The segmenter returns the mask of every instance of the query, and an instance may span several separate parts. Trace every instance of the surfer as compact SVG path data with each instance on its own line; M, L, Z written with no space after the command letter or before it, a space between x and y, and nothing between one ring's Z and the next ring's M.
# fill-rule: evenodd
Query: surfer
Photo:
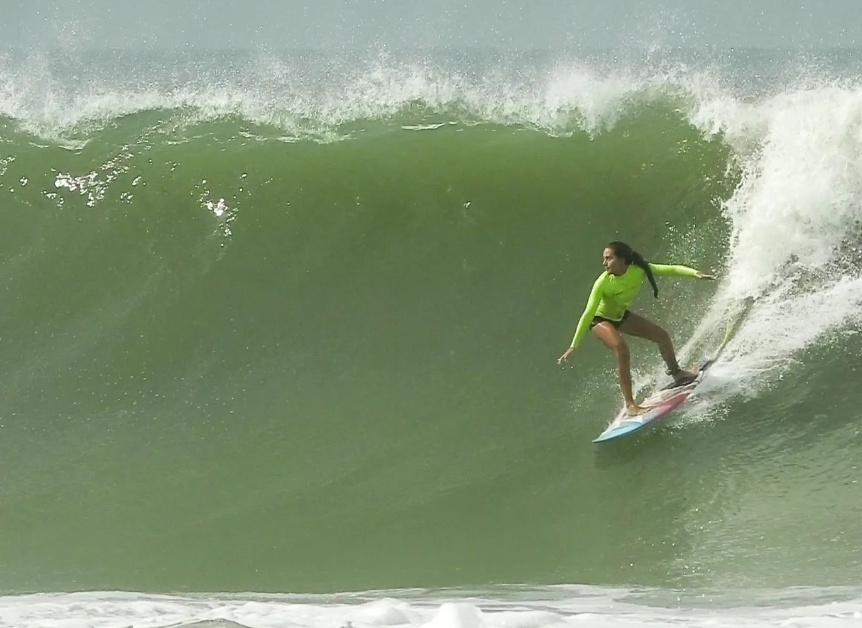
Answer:
M590 328L615 355L620 385L628 415L642 414L646 409L635 403L632 392L629 348L620 333L644 338L658 344L662 356L667 366L667 374L673 377L675 383L681 384L696 378L695 373L681 369L677 361L671 338L665 330L647 319L628 310L646 277L650 281L656 299L659 293L654 276L675 275L695 277L699 279L714 280L715 276L681 265L665 265L649 263L628 245L622 242L615 241L609 243L603 251L603 265L605 270L595 282L570 346L558 359L558 364L562 364L573 353Z

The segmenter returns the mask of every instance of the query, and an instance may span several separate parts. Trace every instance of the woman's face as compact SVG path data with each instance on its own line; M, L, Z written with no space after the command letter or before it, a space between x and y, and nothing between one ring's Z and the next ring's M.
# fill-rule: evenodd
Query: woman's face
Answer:
M612 248L605 248L603 252L603 266L608 273L618 276L625 274L627 267L624 259L616 256Z

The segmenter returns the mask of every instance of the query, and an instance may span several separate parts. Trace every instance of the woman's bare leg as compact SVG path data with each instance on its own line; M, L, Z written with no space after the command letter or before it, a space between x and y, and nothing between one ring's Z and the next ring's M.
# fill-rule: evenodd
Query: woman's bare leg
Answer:
M605 346L612 350L616 358L619 382L626 406L628 414L634 414L643 413L645 409L637 405L633 399L630 360L630 353L627 345L616 328L610 322L601 322L593 327L593 331L599 338Z
M620 326L619 331L631 335L649 340L658 344L663 359L676 382L681 382L696 377L695 373L680 369L675 353L671 338L665 330L649 320L634 313L630 312L627 318Z

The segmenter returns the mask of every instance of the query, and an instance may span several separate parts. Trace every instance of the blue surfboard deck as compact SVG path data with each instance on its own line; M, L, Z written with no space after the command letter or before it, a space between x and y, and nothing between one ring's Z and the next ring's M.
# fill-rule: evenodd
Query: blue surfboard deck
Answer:
M646 413L634 416L628 416L624 407L610 424L593 442L598 443L614 440L639 431L652 424L674 410L686 400L703 379L706 369L712 364L712 360L708 360L701 365L694 380L678 386L673 383L658 391L643 401L641 405L650 409Z

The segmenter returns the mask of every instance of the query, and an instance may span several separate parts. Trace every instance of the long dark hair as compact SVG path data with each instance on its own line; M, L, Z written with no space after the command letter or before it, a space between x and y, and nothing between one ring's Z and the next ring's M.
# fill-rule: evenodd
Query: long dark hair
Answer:
M615 256L623 259L628 264L634 264L644 270L649 281L653 288L655 298L658 298L658 288L652 272L647 262L639 252L633 250L628 244L618 241L612 241L606 246L614 251Z

